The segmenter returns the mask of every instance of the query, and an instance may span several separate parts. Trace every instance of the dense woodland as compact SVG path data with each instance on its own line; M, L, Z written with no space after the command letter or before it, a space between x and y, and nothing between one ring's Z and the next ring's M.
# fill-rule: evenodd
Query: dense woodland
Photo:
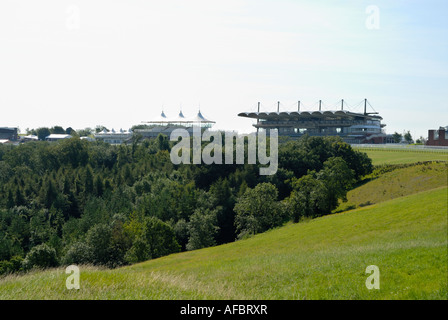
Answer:
M359 179L372 171L372 163L366 154L356 151L338 138L322 137L304 137L298 140L282 141L279 146L279 170L272 176L259 176L259 165L204 165L172 165L169 151L173 145L166 136L160 135L157 139L143 140L136 138L128 145L111 145L101 142L89 142L76 137L58 142L37 141L14 146L0 145L0 274L28 270L35 267L45 268L73 264L89 264L116 267L156 258L172 253L217 245L241 239L281 225L290 221L297 222L306 217L313 217L329 214Z

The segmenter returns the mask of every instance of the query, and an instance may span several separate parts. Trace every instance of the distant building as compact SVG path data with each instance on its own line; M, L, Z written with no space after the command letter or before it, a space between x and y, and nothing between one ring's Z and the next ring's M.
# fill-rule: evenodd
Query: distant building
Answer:
M0 139L0 144L13 144L13 142L7 139Z
M38 139L39 141L38 136L34 135L28 135L26 136L22 136L21 139L23 142L35 141L38 141Z
M126 131L121 129L118 133L113 129L108 132L105 128L103 131L98 133L94 134L95 139L97 140L101 140L107 143L114 144L121 144L126 143L130 141L132 137L132 131L130 130Z
M14 127L0 127L0 139L5 140L9 140L14 141L18 140L18 128Z
M167 117L163 111L160 116L152 120L143 122L145 124L145 128L141 129L135 129L134 132L139 134L146 138L156 138L160 134L170 137L171 133L176 129L185 129L191 136L193 132L193 127L199 127L203 130L207 129L212 127L215 122L204 117L200 111L193 117L185 117L181 110L177 117Z
M238 116L256 119L256 123L252 125L259 130L277 129L279 136L300 137L304 135L315 136L340 136L345 142L356 144L364 143L375 144L386 143L386 135L382 128L386 125L381 123L382 117L375 112L367 112L366 108L367 104L367 100L365 100L364 109L364 113L356 113L344 110L343 99L341 110L325 111L321 111L321 101L319 101L319 111L300 111L300 103L297 111L280 111L278 106L277 112L260 112L258 107L258 112L243 112L238 114Z
M58 141L60 140L72 138L72 136L68 134L50 134L49 136L45 137L45 140L48 141Z
M428 139L426 143L426 145L433 146L448 146L448 126L444 127L441 127L437 130L428 130Z
M87 136L80 137L81 140L85 140L91 142L95 141L95 139L91 137Z

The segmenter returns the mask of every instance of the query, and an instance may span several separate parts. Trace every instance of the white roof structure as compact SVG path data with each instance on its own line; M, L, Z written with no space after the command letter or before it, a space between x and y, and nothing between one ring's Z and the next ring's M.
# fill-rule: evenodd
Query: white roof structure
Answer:
M50 139L54 140L61 139L67 139L72 138L72 136L68 134L50 134L49 136L45 137L45 140L49 140Z
M188 121L193 122L212 123L215 123L215 121L212 121L205 118L199 110L196 116L189 118Z
M160 116L149 121L144 122L144 123L155 124L193 124L197 123L214 124L215 122L204 117L200 111L198 111L197 115L192 117L188 117L188 118L183 115L182 111L180 111L177 117L173 118L167 117L163 111Z
M26 135L28 136L23 136L23 139L36 140L38 140L38 136L34 135Z

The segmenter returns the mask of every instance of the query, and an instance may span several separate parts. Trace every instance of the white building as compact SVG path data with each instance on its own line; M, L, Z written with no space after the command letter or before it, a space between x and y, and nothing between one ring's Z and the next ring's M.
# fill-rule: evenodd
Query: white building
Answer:
M50 134L49 136L45 137L45 140L48 141L57 141L65 139L69 139L73 137L72 136L68 134Z
M132 137L132 131L130 130L126 131L122 129L121 128L119 132L117 132L113 129L109 132L105 130L101 132L94 135L95 139L100 140L102 140L107 143L114 144L120 144L128 142Z

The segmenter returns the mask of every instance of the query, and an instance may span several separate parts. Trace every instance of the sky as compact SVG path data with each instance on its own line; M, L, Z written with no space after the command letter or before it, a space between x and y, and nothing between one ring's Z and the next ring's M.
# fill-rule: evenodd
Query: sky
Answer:
M262 111L276 111L278 100L282 111L295 111L300 100L302 110L318 110L318 101L322 100L323 110L339 109L341 98L345 101L345 110L363 111L363 100L368 99L370 106L383 117L387 133L410 131L414 138L427 137L427 130L448 125L448 1L388 0L220 0L167 0L163 1L125 0L1 0L0 7L0 126L18 126L23 133L28 128L60 126L78 129L103 125L111 129L126 129L156 117L163 111L169 116L176 116L181 109L185 116L193 116L200 110L204 116L216 122L214 128L245 133L253 131L253 120L236 116L241 111L256 111L259 101Z

